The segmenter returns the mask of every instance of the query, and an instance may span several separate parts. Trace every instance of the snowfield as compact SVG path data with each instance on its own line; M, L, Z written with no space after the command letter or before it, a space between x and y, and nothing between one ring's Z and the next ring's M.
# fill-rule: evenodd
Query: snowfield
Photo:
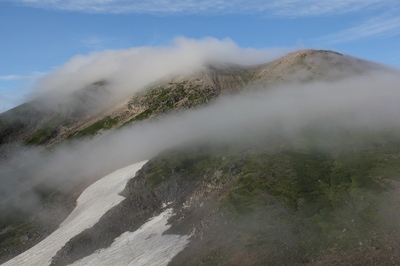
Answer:
M171 225L167 225L168 219L173 214L172 209L168 209L159 215L151 219L140 228L134 232L127 232L118 237L110 247L99 251L71 265L77 266L90 265L90 266L113 265L167 265L169 261L185 247L188 242L189 236L167 235L162 235Z
M104 177L93 184L85 190L77 200L77 206L55 232L33 247L25 252L3 264L4 266L27 265L37 265L39 266L50 265L52 258L71 238L97 223L102 216L109 210L121 202L124 198L118 194L125 188L126 184L147 161L143 161L118 170ZM76 265L150 265L154 264L159 265L166 264L179 252L184 248L188 240L187 236L166 235L162 237L162 233L170 227L166 225L168 219L172 214L172 209L167 209L158 216L152 219L135 232L129 232L125 233L115 240L110 248L104 249L77 262Z

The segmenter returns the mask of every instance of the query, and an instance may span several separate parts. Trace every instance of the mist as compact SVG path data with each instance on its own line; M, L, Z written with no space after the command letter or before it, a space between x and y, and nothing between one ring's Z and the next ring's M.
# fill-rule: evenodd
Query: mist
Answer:
M272 89L256 88L252 91L234 95L222 97L215 102L208 106L176 115L170 116L159 121L133 126L112 133L97 141L96 145L88 144L94 149L93 154L101 154L100 158L92 156L94 162L101 161L101 158L108 157L109 162L114 158L127 158L141 156L148 158L165 149L186 143L198 141L231 141L236 142L244 141L255 136L283 136L290 141L303 136L306 130L312 128L326 132L339 128L351 131L378 131L398 130L400 123L399 110L400 91L397 86L400 80L396 74L372 73L370 75L353 78L334 83L315 83L307 85L295 85L279 87Z
M102 177L120 168L138 161L147 160L168 149L182 145L200 142L205 143L244 143L255 140L261 142L267 139L296 143L311 131L318 132L320 145L324 146L336 132L350 131L362 134L366 132L398 132L400 123L400 91L398 87L400 76L398 71L371 71L353 77L332 82L316 82L304 84L293 83L272 88L256 87L234 95L224 95L207 106L143 123L135 123L124 128L104 133L92 139L76 140L56 145L49 150L38 148L28 148L12 157L0 166L1 178L0 203L5 199L17 198L24 193L24 197L17 200L19 206L28 210L39 202L37 198L27 192L30 188L43 183L57 187L61 184L65 186L72 186L77 183ZM60 99L95 82L105 80L112 95L109 99L120 99L133 94L150 84L173 75L189 74L201 70L205 64L212 62L226 62L244 65L252 65L268 62L292 50L284 48L263 49L241 48L229 39L221 40L210 38L199 40L181 38L175 39L170 46L158 47L142 47L116 51L108 51L86 55L77 55L64 65L39 80L30 97L40 97L54 95ZM342 145L339 141L333 145Z
M294 84L267 89L260 87L239 94L223 96L207 106L143 123L137 123L121 129L112 131L91 139L77 140L70 143L58 145L50 151L38 151L34 149L26 151L23 158L16 157L9 161L6 181L2 180L3 191L9 186L14 197L16 188L20 194L24 191L24 186L18 183L28 177L30 178L29 186L45 182L50 185L73 184L77 181L81 182L86 178L100 177L129 164L148 159L167 149L186 144L201 143L243 143L247 141L271 139L294 143L304 137L312 130L319 132L323 142L328 139L337 132L353 132L361 135L370 132L399 132L400 118L399 91L400 77L398 73L376 72L335 82L318 82L307 84ZM29 204L21 204L25 206L33 206L37 200L27 197ZM333 145L343 145L339 142Z
M76 55L67 62L36 82L27 100L31 100L35 98L44 98L52 102L55 98L59 101L74 92L100 81L107 81L107 87L112 94L106 96L111 100L120 100L142 89L148 85L174 75L184 76L202 70L207 63L220 62L226 62L243 65L251 65L269 62L295 49L293 48L271 48L257 49L240 47L230 39L221 40L209 37L198 40L181 37L176 37L169 46L137 47L121 50L110 50L83 55Z

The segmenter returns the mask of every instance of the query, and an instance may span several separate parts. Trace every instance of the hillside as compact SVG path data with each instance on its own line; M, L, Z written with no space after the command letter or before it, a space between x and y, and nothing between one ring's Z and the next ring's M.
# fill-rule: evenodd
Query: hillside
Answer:
M383 69L384 67L373 63L328 51L305 50L293 53L267 64L251 67L246 67L221 63L208 64L202 72L191 76L178 76L166 78L166 81L158 81L136 94L121 102L104 104L111 93L108 89L106 81L96 81L65 99L59 100L39 99L24 104L0 115L2 125L0 133L0 144L4 146L25 144L32 145L51 145L67 138L93 135L101 130L119 127L128 123L142 120L164 114L196 107L207 103L221 94L239 92L245 89L273 86L290 83L302 83L314 81L332 81L362 74L369 71Z
M3 214L0 220L0 262L4 262L39 242L55 230L74 208L76 199L85 188L101 177L139 158L149 160L127 185L122 194L126 199L105 214L96 224L69 240L52 260L52 265L66 265L83 258L102 248L107 248L124 232L137 230L149 219L164 212L166 202L175 214L169 219L170 228L164 234L190 236L186 248L171 260L170 265L341 265L388 265L400 262L398 221L398 210L400 142L393 119L377 107L365 115L358 111L358 102L349 102L355 105L330 109L330 100L335 101L336 93L316 112L312 110L303 117L298 115L315 103L295 95L295 101L304 101L304 105L281 106L280 101L264 99L285 95L298 87L314 91L334 88L335 84L350 84L379 72L393 73L384 66L328 51L305 50L293 53L267 64L247 67L223 63L206 64L202 71L194 74L168 77L158 80L123 100L112 98L112 84L107 81L96 81L72 95L33 100L0 115L0 141L2 182L7 185L0 192L0 209ZM138 148L140 141L128 149L143 149L143 154L124 158L117 148L129 145L129 136L145 137L157 133L153 139L149 137L148 146L155 141L153 148ZM104 161L97 163L86 158L102 144L105 148ZM81 166L65 166L80 160L89 160ZM128 139L127 144L116 144L115 139ZM158 147L163 138L171 143ZM226 117L233 120L232 124L224 125ZM203 135L189 127L204 129ZM187 133L179 131L179 126L187 127ZM33 194L36 202L29 205ZM353 99L351 94L340 97ZM370 113L378 116L372 120ZM395 103L395 97L388 97ZM50 167L55 162L61 164Z

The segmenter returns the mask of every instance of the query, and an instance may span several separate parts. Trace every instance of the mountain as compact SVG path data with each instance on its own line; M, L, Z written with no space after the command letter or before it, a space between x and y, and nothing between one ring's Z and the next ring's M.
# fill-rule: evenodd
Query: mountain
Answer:
M76 200L87 187L104 176L128 164L144 159L149 160L127 184L122 194L125 198L103 215L97 223L70 239L52 259L52 265L67 265L108 247L125 232L135 232L151 218L164 213L167 207L174 210L168 221L170 227L162 234L187 236L189 242L169 263L173 265L388 265L400 262L398 226L399 159L400 149L396 113L397 95L391 82L399 72L377 64L330 51L306 50L295 52L265 65L243 66L220 62L209 62L197 73L165 77L122 99L113 95L112 81L100 80L68 95L54 93L33 100L0 115L1 183L5 184L0 191L0 262L4 262L43 240L60 225L76 206Z
M251 67L246 67L221 63L206 64L205 70L190 76L177 76L170 78L166 81L159 81L144 90L117 103L106 103L107 98L111 98L106 81L97 81L61 100L54 96L55 99L45 97L26 103L0 115L2 125L0 135L0 144L16 145L21 143L36 145L51 145L68 137L92 135L102 129L108 129L118 127L124 124L157 116L163 114L196 107L207 103L221 94L236 92L257 87L275 86L279 84L303 82L309 82L313 80L326 81L331 81L361 74L368 71L382 69L380 65L328 51L321 51L307 50L293 53L267 64Z

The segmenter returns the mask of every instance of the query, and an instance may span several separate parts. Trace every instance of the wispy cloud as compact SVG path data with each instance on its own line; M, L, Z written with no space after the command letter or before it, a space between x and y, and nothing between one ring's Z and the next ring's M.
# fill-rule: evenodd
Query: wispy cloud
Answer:
M400 34L400 17L396 15L384 15L386 16L381 16L370 19L358 25L342 30L338 32L326 35L316 39L317 42L334 44L335 43L343 43L355 41L361 39L376 37L388 37Z
M270 1L260 0L163 0L139 0L135 1L121 0L89 0L85 1L79 0L2 0L12 3L40 8L60 10L75 11L91 13L135 13L158 14L176 14L180 15L193 14L222 14L220 13L258 14L281 17L303 17L342 14L364 10L382 8L397 3L397 0L338 0L334 1L330 0L274 0Z
M12 81L24 79L24 76L16 75L3 75L5 76L0 76L0 81Z
M4 75L0 75L0 113L14 107L19 104L23 103L25 101L29 91L29 87L37 80L42 77L48 73L42 72L33 72L23 75L18 74Z
M0 76L0 81L18 81L29 80L33 80L41 77L45 75L47 73L45 72L32 72L32 73L25 75L17 75L13 74L9 75L4 75Z
M81 42L82 44L88 48L89 48L92 50L102 50L106 48L108 43L114 40L114 38L103 38L96 36L91 36L81 40Z
M274 14L283 17L310 17L332 15L337 15L382 8L395 2L394 1L388 0L381 1L377 0L348 0L350 1L342 0L338 0L334 1L328 0L320 0L322 1L314 0L282 0L278 1L273 1L270 6L270 8Z

